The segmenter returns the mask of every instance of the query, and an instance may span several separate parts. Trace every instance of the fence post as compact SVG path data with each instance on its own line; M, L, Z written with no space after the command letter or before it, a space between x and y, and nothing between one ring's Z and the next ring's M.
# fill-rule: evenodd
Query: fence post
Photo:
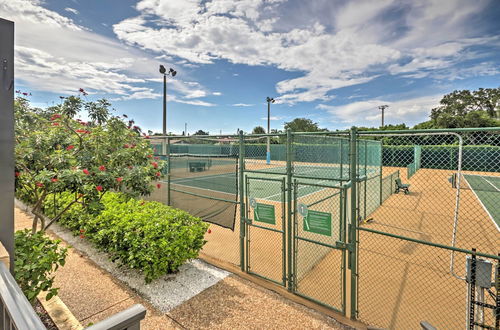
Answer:
M292 134L290 129L287 129L286 136L286 162L287 184L287 235L288 259L287 257L288 265L288 290L291 291L293 290L293 260L294 250L292 236L293 229L292 224L292 213L293 215L292 206Z
M244 177L245 155L245 148L243 135L243 131L239 130L239 164L238 168L239 182L239 192L240 204L239 202L240 210L240 263L241 271L245 272L245 250L244 250L246 230L246 219L244 197Z
M380 190L379 195L380 193L380 202L379 204L381 205L383 201L382 200L382 194L383 176L383 145L381 140L380 142L380 179Z
M170 173L171 168L170 151L170 138L167 137L166 140L166 150L167 172L167 205L170 206L171 204L171 184Z
M350 180L352 184L351 187L351 200L350 202L351 212L350 216L351 220L349 235L349 244L350 248L349 253L349 257L351 272L351 282L350 315L350 319L356 319L357 297L357 265L356 258L357 248L356 244L357 230L357 212L356 205L358 176L357 169L357 129L353 126L350 132Z

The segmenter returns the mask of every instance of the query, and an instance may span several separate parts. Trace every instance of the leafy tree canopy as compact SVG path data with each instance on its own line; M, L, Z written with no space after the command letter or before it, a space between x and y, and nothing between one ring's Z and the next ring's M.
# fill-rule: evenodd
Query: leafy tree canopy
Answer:
M266 134L266 133L265 129L261 126L257 126L253 128L252 133L253 134Z
M131 120L111 115L109 108L110 104L105 99L94 102L83 100L79 97L71 96L64 99L61 104L44 109L30 107L27 99L17 98L14 105L15 115L15 158L16 195L34 206L32 212L35 216L33 227L33 232L37 231L37 223L40 219L42 231L59 219L74 203L80 204L89 212L99 212L102 208L101 198L109 191L122 191L130 196L147 195L154 189L152 182L161 176L163 162L153 159L153 151L145 133L141 136L141 129ZM61 207L60 212L51 219L46 225L42 216L44 202L49 196L71 191L73 198L70 203ZM74 117L83 109L87 110L90 119L87 123Z
M296 118L290 122L285 122L284 126L285 130L290 129L295 132L313 132L326 131L326 129L320 128L319 129L318 123L316 123L309 119L303 118Z
M500 87L498 88L480 88L476 91L462 90L457 90L445 95L441 100L439 106L431 110L431 123L425 123L417 124L418 128L454 128L479 127L500 126Z
M209 132L206 132L200 129L200 130L197 131L193 134L196 135L209 135Z

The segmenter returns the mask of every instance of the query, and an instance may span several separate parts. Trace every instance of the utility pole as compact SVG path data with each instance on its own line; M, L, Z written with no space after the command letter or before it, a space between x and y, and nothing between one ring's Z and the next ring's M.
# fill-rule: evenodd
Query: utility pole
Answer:
M389 107L389 105L382 105L377 108L380 109L382 112L382 117L381 126L383 129L384 125L384 113L385 109Z
M188 135L187 130L187 123L185 123L185 128L184 133L185 131L185 136L187 136Z

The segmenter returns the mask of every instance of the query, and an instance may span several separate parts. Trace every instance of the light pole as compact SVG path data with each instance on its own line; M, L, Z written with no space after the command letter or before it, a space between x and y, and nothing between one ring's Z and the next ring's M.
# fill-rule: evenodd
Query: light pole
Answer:
M166 77L167 75L171 75L173 77L178 73L170 67L168 73L163 65L160 65L159 70L162 75L163 73L163 134L164 138L162 144L162 151L163 155L166 155L166 146L167 124L167 117L166 102L167 92Z
M385 109L389 107L389 105L382 105L377 108L380 109L382 112L382 124L381 126L383 129L384 125L384 113Z
M267 133L270 134L270 104L275 102L276 101L272 98L268 97L266 98L267 104L268 115L267 122ZM267 143L266 162L268 164L270 164L271 159L270 146L270 136L268 136L267 139Z

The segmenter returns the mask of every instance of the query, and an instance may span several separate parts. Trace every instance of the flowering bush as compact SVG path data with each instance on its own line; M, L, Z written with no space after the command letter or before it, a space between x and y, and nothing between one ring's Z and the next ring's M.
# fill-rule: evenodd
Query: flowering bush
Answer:
M33 205L34 222L32 231L36 232L39 220L43 231L59 218L73 205L78 203L90 214L97 214L103 209L102 198L108 191L121 191L130 196L149 195L154 188L152 182L158 180L157 173L165 165L161 162L151 160L153 151L148 140L141 137L141 130L136 126L132 127L133 122L110 114L110 105L105 99L96 102L84 101L79 97L69 96L61 104L43 109L31 107L26 99L19 97L15 100L15 114L16 118L15 133L16 143L15 147L16 165L15 171L17 196ZM71 199L65 199L66 204L60 205L58 211L51 215L49 223L45 224L42 207L48 196L70 191ZM86 122L76 117L84 108L90 120Z

